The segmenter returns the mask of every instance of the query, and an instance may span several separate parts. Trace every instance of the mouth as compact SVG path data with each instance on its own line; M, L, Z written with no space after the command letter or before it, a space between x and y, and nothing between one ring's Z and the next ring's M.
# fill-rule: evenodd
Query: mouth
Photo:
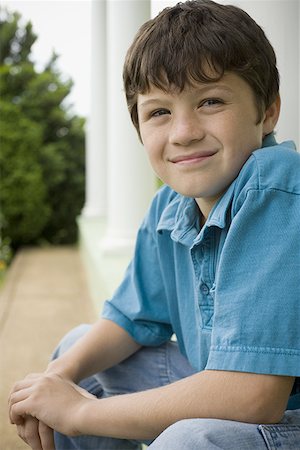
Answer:
M190 165L198 163L206 160L211 157L217 153L216 151L209 151L207 152L198 152L190 155L184 154L186 155L179 155L175 158L171 158L170 161L175 164L182 165Z

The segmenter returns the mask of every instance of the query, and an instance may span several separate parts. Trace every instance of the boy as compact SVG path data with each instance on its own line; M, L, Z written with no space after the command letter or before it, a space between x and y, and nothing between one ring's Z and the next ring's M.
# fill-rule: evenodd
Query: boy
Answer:
M124 68L124 83L130 115L156 172L166 185L156 195L138 234L135 254L122 283L111 300L105 304L102 317L92 328L81 326L64 338L45 374L32 375L15 385L10 398L10 418L18 427L20 436L35 450L54 448L52 430L55 430L56 449L140 449L140 442L147 442L153 450L235 449L300 448L300 409L299 386L300 366L300 182L299 178L300 158L290 141L277 146L273 132L280 110L278 74L274 52L260 27L241 9L204 0L187 2L165 10L157 17L142 26L128 52ZM174 332L178 343L169 340Z

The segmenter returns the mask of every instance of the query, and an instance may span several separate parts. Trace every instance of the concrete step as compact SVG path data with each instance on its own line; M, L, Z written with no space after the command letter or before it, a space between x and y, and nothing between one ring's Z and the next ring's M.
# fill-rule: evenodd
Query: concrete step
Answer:
M0 393L0 450L28 450L28 446L17 436L15 427L9 424L6 405L8 395L13 383L31 372L43 371L47 365L52 352L62 336L72 328L81 323L93 323L96 318L96 311L89 294L84 270L78 249L74 247L50 247L48 248L30 248L22 250L17 254L9 270L3 287L0 294Z

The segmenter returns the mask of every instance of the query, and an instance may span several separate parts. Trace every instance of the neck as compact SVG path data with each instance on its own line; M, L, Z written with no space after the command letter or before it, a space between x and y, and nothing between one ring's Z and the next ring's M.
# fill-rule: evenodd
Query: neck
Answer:
M210 198L195 198L195 200L200 210L201 216L201 227L204 225L212 209L221 196L222 195L218 195L218 196Z

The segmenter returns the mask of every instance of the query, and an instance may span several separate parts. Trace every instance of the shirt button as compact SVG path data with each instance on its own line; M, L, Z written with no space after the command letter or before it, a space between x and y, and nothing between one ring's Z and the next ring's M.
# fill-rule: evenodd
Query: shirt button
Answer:
M201 291L204 295L208 295L209 293L209 289L207 285L203 283L203 284L200 285L200 289Z

